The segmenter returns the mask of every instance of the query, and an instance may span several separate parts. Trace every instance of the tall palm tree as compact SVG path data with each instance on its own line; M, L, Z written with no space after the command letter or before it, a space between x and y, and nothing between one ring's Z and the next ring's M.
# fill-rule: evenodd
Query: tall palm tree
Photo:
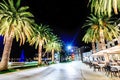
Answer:
M104 14L109 16L110 18L112 11L113 8L115 14L118 14L118 8L120 11L120 1L118 0L89 0L89 1L88 5L89 4L91 8L91 11L93 11L97 14Z
M96 53L95 41L96 42L98 40L99 36L98 32L97 32L93 29L92 28L88 28L86 32L86 33L82 39L82 41L84 41L86 43L91 43L92 45L92 52L95 53Z
M50 29L48 25L44 25L40 24L41 25L35 25L34 31L35 33L33 35L31 40L30 41L30 45L34 45L35 43L35 48L37 49L38 47L38 65L41 65L42 61L42 48L44 44L46 44L49 37L49 33L50 34L52 30Z
M46 52L51 52L52 56L52 62L54 62L54 55L55 51L58 52L60 52L62 49L62 43L58 38L57 36L52 34L50 40L49 41L45 46Z
M90 14L92 15L88 17L88 21L87 19L86 22L83 27L88 27L88 29L84 37L83 36L83 41L88 42L93 42L97 41L101 43L102 49L105 49L106 48L105 44L105 40L109 41L113 39L113 38L117 38L119 35L119 28L117 26L113 25L113 21L110 20L110 18L106 18L108 17L102 15L100 16L96 16L92 14Z
M27 6L20 7L20 4L21 0L17 0L17 1L15 4L13 0L8 0L8 2L7 2L4 0L2 1L4 2L0 2L0 35L4 36L4 48L1 62L0 63L0 70L4 70L8 69L8 63L11 50L13 40L15 37L17 41L20 41L20 45L24 44L26 39L28 39L28 41L33 33L32 24L34 22L33 17L34 17L31 13L27 11L30 8Z

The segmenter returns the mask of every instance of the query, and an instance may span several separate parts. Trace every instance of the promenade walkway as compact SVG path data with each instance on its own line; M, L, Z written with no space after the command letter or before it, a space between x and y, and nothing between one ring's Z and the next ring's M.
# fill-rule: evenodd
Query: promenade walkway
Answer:
M30 69L22 70L15 72L8 73L4 74L0 74L0 80L120 80L120 78L118 77L113 77L105 75L105 72L96 71L96 72L92 70L94 69L88 68L90 67L80 61L71 61L73 62L66 63L62 63L54 64L49 66L43 67L39 67Z

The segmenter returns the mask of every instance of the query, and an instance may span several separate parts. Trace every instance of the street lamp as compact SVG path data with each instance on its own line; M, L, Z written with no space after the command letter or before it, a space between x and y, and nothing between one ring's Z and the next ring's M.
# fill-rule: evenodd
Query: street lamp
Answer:
M69 51L71 48L70 44L67 48L68 48Z

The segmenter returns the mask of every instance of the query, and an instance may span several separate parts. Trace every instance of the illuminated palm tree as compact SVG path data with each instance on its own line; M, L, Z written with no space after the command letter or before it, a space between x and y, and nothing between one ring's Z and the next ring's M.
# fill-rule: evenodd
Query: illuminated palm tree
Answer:
M35 33L33 35L32 39L30 41L30 45L34 45L35 43L35 48L37 49L38 47L38 65L41 65L42 61L42 48L44 44L46 44L49 37L49 35L51 31L51 30L48 25L44 25L40 24L42 25L35 25L34 31Z
M94 12L96 12L94 13L98 15L99 14L104 14L109 16L110 18L112 11L113 8L115 14L118 14L118 8L120 11L120 1L118 0L89 0L89 4L91 8L91 11Z
M105 42L105 40L109 41L113 39L113 38L117 38L119 35L119 28L117 26L113 25L113 21L110 20L110 18L108 18L105 16L100 15L102 16L96 16L92 14L90 15L92 16L88 17L88 21L87 19L85 24L84 27L88 27L88 29L86 33L83 38L83 41L88 42L94 42L99 41L97 42L101 43L101 45L102 49L106 49Z
M45 46L46 52L51 52L52 56L52 62L54 62L54 55L55 51L58 52L60 52L62 48L62 43L58 38L57 36L52 34L49 41Z
M4 48L2 58L0 65L0 70L4 70L8 69L8 63L10 55L13 39L16 38L17 41L20 41L20 45L24 44L24 43L27 38L29 41L33 33L32 25L33 21L34 23L33 16L30 12L26 11L30 8L27 6L20 7L20 4L21 0L17 0L17 1L14 5L14 1L12 0L8 0L8 2L7 2L4 0L2 1L4 2L0 2L0 35L4 36Z
M82 41L84 41L86 43L91 43L92 45L92 49L93 53L96 53L95 43L98 39L99 35L100 34L93 29L92 28L88 28L86 32L86 33L82 39Z

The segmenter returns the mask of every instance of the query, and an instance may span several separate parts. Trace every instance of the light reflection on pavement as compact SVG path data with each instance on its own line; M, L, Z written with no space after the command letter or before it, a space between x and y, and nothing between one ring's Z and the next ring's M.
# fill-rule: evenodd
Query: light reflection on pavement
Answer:
M107 78L109 77L105 77L104 74L98 73L96 73L91 70L90 69L90 68L81 62L79 61L72 61L74 62L65 63L61 63L55 64L45 67L41 67L32 69L26 70L15 72L5 74L1 74L0 76L0 80L111 80Z

